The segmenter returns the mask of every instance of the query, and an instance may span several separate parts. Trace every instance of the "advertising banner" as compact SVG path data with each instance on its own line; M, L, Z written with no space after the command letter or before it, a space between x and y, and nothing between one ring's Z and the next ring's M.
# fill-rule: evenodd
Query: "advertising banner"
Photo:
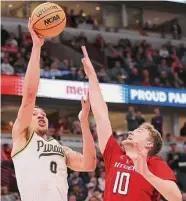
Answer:
M161 88L150 87L132 86L124 86L123 89L124 102L132 104L132 103L137 104L156 105L166 106L181 107L186 107L186 90L169 89Z
M110 84L100 84L100 88L102 92L104 98L106 102L114 103L135 104L157 105L162 106L182 107L186 107L186 89L175 89L159 88L151 87L133 86ZM79 100L88 93L88 83L75 81L56 80L44 79L40 79L40 82L37 96L42 97L58 99ZM24 78L17 76L6 76L2 75L1 78L2 85L1 90L1 95L18 95L18 96L22 95Z
M82 82L71 81L63 80L40 79L40 82L37 96L39 97L43 97L59 99L77 100L81 100L81 97L86 95L88 92L88 83ZM18 95L18 96L22 95L23 89L24 78L23 77L15 76L7 76L1 75L2 85L1 94L6 95ZM106 102L117 103L123 103L122 89L120 85L108 84L100 84L100 87L103 95Z

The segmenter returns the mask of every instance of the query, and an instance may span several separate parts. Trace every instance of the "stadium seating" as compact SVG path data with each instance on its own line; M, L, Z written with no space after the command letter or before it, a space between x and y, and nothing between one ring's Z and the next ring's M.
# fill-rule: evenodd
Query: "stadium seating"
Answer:
M147 41L140 41L133 45L129 39L120 39L117 45L112 45L105 42L105 38L99 34L92 45L97 51L103 54L105 59L104 66L102 68L96 69L98 76L100 82L108 83L125 84L160 87L177 88L186 88L186 49L184 45L175 46L168 42L158 49L153 48ZM2 63L1 74L24 76L28 62L32 43L29 35L22 33L19 38L12 33L8 33L4 28L2 31ZM41 67L41 77L49 79L74 80L81 81L85 81L85 75L81 67L83 66L77 66L73 61L73 57L69 60L66 59L62 61L57 58L53 57L44 49L41 54L41 59L40 63ZM81 34L71 41L71 46L78 50L82 44L90 45L85 34Z

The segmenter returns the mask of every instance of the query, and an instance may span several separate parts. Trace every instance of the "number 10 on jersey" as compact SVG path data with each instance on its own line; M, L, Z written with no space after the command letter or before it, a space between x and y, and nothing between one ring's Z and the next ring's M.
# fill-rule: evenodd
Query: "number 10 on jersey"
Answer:
M128 193L128 189L130 177L130 174L125 172L119 172L118 170L116 177L113 189L113 193L118 193L122 195L126 195ZM125 177L125 184L123 184L124 179ZM123 190L122 188L123 185Z

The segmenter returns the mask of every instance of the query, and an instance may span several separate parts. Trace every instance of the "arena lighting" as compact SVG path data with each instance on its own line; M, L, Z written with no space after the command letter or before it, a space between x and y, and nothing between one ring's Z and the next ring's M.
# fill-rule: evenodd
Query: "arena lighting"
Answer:
M98 7L97 5L96 10L99 11L100 9L99 5Z
M10 121L9 124L10 127L14 126L13 125L13 121Z
M11 4L9 4L8 7L11 8L14 6Z

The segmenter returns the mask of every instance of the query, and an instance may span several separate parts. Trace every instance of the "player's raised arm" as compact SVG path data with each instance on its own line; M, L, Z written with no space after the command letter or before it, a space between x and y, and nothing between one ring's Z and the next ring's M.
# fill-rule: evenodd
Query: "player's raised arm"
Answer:
M82 109L80 113L79 114L79 119L81 124L83 139L83 154L73 151L70 149L66 147L65 146L65 150L67 158L67 166L76 171L94 171L96 167L96 152L94 140L91 133L89 126L88 118L90 109L90 105L89 98L86 99L88 100L84 100L83 97L81 101L82 107Z
M14 124L12 132L13 142L15 146L20 139L25 142L25 138L27 131L27 129L31 121L33 111L35 104L36 97L39 83L40 75L40 57L41 47L44 43L44 39L40 37L37 36L32 27L30 19L29 18L28 27L32 38L33 44L31 55L28 65L24 81L23 94L22 102L18 112L17 118Z
M106 104L104 100L100 89L99 84L96 73L91 62L89 58L85 47L83 45L82 49L84 57L82 60L85 72L89 80L89 90L90 102L91 106L96 122L98 136L99 146L102 153L104 152L107 142L112 133L112 130L109 118L107 105Z

